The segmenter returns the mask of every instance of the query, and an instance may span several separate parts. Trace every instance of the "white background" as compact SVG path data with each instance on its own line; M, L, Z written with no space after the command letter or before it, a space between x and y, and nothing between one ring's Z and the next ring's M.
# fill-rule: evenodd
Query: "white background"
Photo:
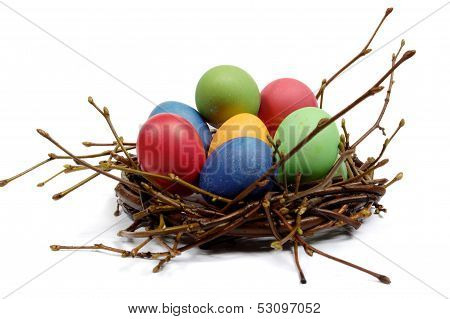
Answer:
M63 176L43 188L35 188L36 184L57 171L62 163L53 163L0 190L1 231L0 236L0 312L3 318L43 315L52 318L101 315L105 317L154 317L127 314L127 305L188 304L242 305L254 308L243 315L222 315L228 318L253 318L257 302L322 302L322 318L343 317L373 318L385 315L448 317L450 288L448 187L449 173L449 38L450 5L421 21L446 3L442 1L400 1L372 45L374 52L342 76L326 91L324 108L332 114L348 104L373 84L389 65L391 54L405 37L408 49L417 49L417 55L397 72L390 106L383 124L391 133L403 116L407 124L385 154L392 162L378 174L392 178L399 170L405 173L404 180L391 187L382 202L389 210L384 219L374 217L353 234L358 238L343 235L315 243L319 248L387 275L392 279L392 285L383 285L366 275L318 256L311 258L302 253L301 259L308 281L308 285L300 285L291 252L230 252L215 254L194 250L175 259L159 274L152 274L153 261L126 259L100 252L51 252L49 244L101 243L130 248L134 245L115 236L129 221L112 216L115 206L112 180L99 178L62 200L54 203L51 195L72 185L88 174ZM86 101L91 94L100 105L108 105L119 133L132 141L156 102L178 100L193 105L195 86L202 73L216 64L235 64L252 74L261 89L269 82L280 77L295 77L317 90L323 77L329 76L360 50L390 3L385 1L156 1L6 1L0 3L0 178L5 178L45 158L47 153L56 150L34 132L36 128L46 129L64 145L79 153L86 152L80 141L112 141L105 121ZM383 102L382 93L361 105L346 117L353 139L372 124ZM379 151L384 138L377 131L358 152L363 159ZM191 316L191 318L219 318L219 315ZM278 315L277 318L288 318L294 315Z

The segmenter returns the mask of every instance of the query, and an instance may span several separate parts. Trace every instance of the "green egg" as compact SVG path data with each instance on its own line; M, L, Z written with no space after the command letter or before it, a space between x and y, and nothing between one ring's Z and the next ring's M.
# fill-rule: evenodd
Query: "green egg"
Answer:
M221 65L208 70L201 78L198 83L195 94L195 98L198 111L209 123L217 127L233 116L242 113L258 114L260 103L260 93L256 83L248 73L240 68L230 65Z
M332 123L319 133L300 150L285 163L284 169L279 168L278 179L282 181L285 173L289 182L293 182L298 173L302 174L301 182L306 182L321 179L329 172L336 160L338 153L338 147L340 139L336 123ZM327 119L331 117L324 111L316 107L306 107L293 112L284 119L280 125L274 137L275 141L280 140L281 144L279 149L283 154L287 154L294 147L315 128L321 119Z

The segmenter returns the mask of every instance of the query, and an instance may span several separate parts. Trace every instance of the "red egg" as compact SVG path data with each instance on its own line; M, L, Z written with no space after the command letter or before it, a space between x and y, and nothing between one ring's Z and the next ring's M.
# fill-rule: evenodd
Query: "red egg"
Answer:
M178 115L166 113L162 113L153 116L143 125L140 131L137 142L137 154L140 167L143 171L165 175L172 173L176 175L180 178L192 184L196 184L198 180L199 174L206 159L205 151L200 137L194 127L186 120ZM162 187L173 193L178 193L184 195L191 193L188 189L172 182L160 179L153 180Z
M273 137L278 127L285 117L287 117L292 112L304 107L317 107L317 101L313 92L303 83L295 79L289 78L281 78L270 83L261 91L261 103L258 116L263 121L272 137Z

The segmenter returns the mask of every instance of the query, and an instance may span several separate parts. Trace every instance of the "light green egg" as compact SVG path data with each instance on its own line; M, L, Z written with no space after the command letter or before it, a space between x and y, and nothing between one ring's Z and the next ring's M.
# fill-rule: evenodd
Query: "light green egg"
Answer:
M302 174L301 182L307 182L323 178L329 172L336 160L338 153L338 147L340 139L336 123L332 123L319 133L300 150L285 163L284 168L279 168L278 177L280 181L284 179L284 173L286 175L288 182L293 182L298 173ZM331 117L323 110L316 107L306 107L295 111L286 117L280 125L274 137L275 141L280 140L281 144L279 150L285 155L292 149L315 128L321 119L327 119Z
M196 88L195 97L197 108L201 115L213 126L218 127L233 116L242 113L249 113L257 116L260 105L260 93L257 84L247 72L238 67L230 65L221 65L208 70L201 78L198 83Z

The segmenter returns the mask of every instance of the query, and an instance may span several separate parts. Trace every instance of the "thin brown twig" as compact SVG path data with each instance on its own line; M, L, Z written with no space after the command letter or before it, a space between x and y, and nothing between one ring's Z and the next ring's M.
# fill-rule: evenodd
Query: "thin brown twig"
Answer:
M44 165L53 160L53 158L49 158L37 164L14 176L7 179L3 180L0 181L0 187L4 187L5 186L9 183L19 178L36 169Z
M62 151L71 157L77 164L85 166L92 170L93 170L101 174L117 181L128 186L133 189L140 190L140 187L137 185L128 181L111 174L101 169L94 166L79 158L74 155L57 142L45 131L41 129L37 129L37 131L40 135L48 140L56 146Z
M86 147L91 147L108 146L116 146L117 144L117 142L107 143L100 143L85 141L86 142L82 142L82 146L83 145ZM123 142L121 143L125 146L136 146L136 143L127 142Z
M301 267L300 262L298 248L298 242L296 241L294 241L294 256L295 262L300 278L301 285L302 284L306 284L307 282L305 276Z
M100 175L101 174L97 172L91 175L74 185L63 191L57 193L52 196L52 199L55 200L59 200L77 189L82 186L94 179Z
M316 99L317 98L321 97L321 101L323 99L322 95L323 95L325 88L354 63L359 59L371 52L371 48L370 50L369 47L376 35L379 30L386 19L393 10L393 8L388 8L385 13L378 25L366 44L359 53L340 69L327 80L322 81L321 87L316 95ZM322 108L322 104L321 106L320 108Z
M109 151L103 151L98 153L83 155L76 155L77 158L82 159L89 159L96 158L100 157L107 156L111 155L111 150L107 150ZM49 153L48 156L53 159L72 159L72 157L64 155L60 155L52 153ZM126 150L132 150L136 148L135 146L129 146L131 147L127 147ZM117 150L118 153L122 152L122 150Z
M54 179L60 175L66 172L67 170L68 169L64 168L63 169L59 171L42 182L38 183L37 186L38 187L42 187L46 185L46 184Z
M270 200L271 194L269 191L265 196L263 202L262 201L262 206L267 218L269 225L270 228L275 238L279 241L281 240L281 237L278 231L275 226L273 219L271 215L270 208Z
M386 92L385 100L381 111L377 119L370 129L368 129L356 142L352 144L351 148L355 148L376 129L381 129L380 124L381 121L384 116L386 110L389 103L393 85L394 85L394 71L392 71L390 75L390 79L387 91ZM393 68L405 44L405 40L402 40L399 48L396 54L393 54L392 59L392 66Z
M95 107L100 114L104 117L107 122L108 125L115 138L117 143L122 151L123 151L127 158L132 164L133 168L137 168L136 164L127 151L123 144L122 138L119 137L113 125L111 120L110 113L107 107L104 107L102 111L96 104L91 96L88 97L88 102Z
M95 244L88 246L75 246L53 245L50 246L51 250L55 251L64 250L103 250L112 252L120 254L123 257L128 257L132 256L131 251L126 250L112 247L101 244ZM137 253L134 257L146 258L155 259L169 255L165 251L160 253Z
M405 124L405 120L403 118L396 129L390 137L386 139L383 145L382 149L376 159L366 165L363 165L361 168L366 170L371 168L375 165L377 164L377 163L381 158L384 154L388 146L399 131Z

